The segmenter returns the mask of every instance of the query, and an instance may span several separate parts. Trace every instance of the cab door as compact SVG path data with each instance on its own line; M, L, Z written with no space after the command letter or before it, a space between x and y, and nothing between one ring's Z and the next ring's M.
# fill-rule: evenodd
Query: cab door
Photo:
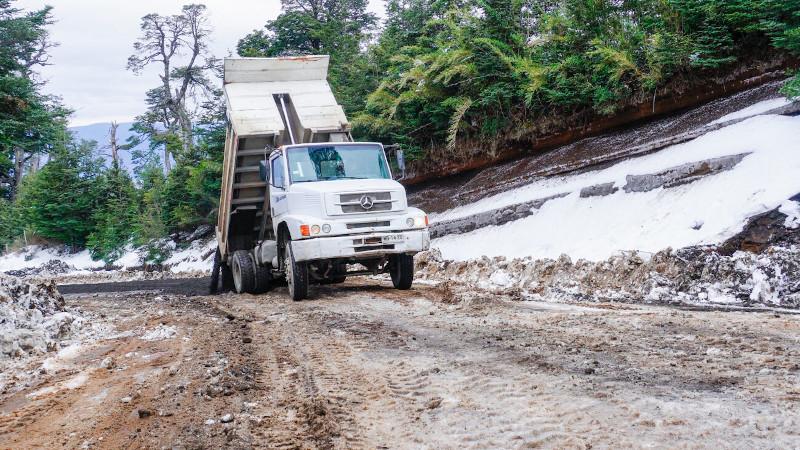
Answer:
M273 220L273 227L280 223L280 218L288 212L288 200L287 195L288 181L286 176L285 163L283 153L279 153L270 159L270 184L269 188L270 196L270 207Z

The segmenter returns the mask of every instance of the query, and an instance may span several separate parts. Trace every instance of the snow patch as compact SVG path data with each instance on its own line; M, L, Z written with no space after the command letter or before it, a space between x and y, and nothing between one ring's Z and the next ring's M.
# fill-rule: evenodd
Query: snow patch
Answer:
M781 97L772 99L765 100L740 110L724 116L710 123L713 124L722 123L734 120L746 118L766 113L770 111L787 105L793 103L785 97Z
M152 341L157 341L171 339L176 336L177 332L176 327L172 326L168 326L163 324L159 324L158 326L141 336L141 340Z
M53 282L29 282L16 277L0 274L0 357L17 357L32 353L42 353L55 349L58 341L73 331L73 326L78 327L81 323L78 317L64 310L64 300Z
M105 265L100 261L93 261L88 250L84 250L76 253L69 253L62 248L50 247L46 247L38 245L30 245L16 252L10 253L0 256L0 265L3 271L31 269L35 268L46 267L51 261L55 260L63 262L68 269L75 271L84 271L101 268Z
M572 260L567 254L555 259L484 257L468 261L448 261L435 249L418 255L415 260L417 278L438 281L444 286L451 282L463 287L469 295L475 295L475 289L491 292L511 293L520 297L555 302L588 301L607 301L666 304L688 304L738 306L744 307L761 306L784 308L800 308L800 244L793 243L788 246L773 245L759 255L739 251L730 256L721 255L712 247L691 247L672 252L669 248L644 259L636 252L627 252L615 255L603 261Z
M788 200L780 206L779 211L787 216L784 225L786 228L793 229L797 229L800 225L800 202Z
M530 216L504 225L482 228L466 234L444 236L431 242L445 259L464 261L485 256L515 258L557 258L562 254L593 261L601 261L625 251L640 251L654 253L665 248L677 248L718 243L739 232L749 217L777 207L800 190L800 117L758 116L653 154L621 162L607 169L566 177L543 180L447 211L435 217L435 221L454 219L501 207L567 192L572 194L548 202ZM580 198L579 192L582 187L611 182L624 187L627 175L655 173L681 164L740 153L751 153L730 171L721 172L685 185L639 193L627 193L622 190L608 196Z

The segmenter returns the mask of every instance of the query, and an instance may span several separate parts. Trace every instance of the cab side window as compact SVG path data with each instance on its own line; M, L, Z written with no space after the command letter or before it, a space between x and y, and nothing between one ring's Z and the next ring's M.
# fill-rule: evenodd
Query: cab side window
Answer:
M284 167L283 158L280 156L272 160L272 173L271 182L274 187L284 188Z
M280 188L284 187L283 180L284 180L283 171L283 158L280 156L272 160L272 185Z

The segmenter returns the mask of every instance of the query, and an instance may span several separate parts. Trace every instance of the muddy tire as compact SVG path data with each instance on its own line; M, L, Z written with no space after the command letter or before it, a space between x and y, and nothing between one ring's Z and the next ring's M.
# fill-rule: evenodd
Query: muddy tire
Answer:
M222 288L221 292L229 292L234 290L234 283L232 271L230 265L223 263L220 268L220 272L222 283Z
M413 256L402 254L392 256L390 260L390 274L394 288L401 290L407 290L411 288L413 282L414 272L414 265Z
M231 266L235 291L238 293L254 293L256 285L256 270L255 265L249 253L244 250L238 250L232 255L231 262Z
M211 275L211 279L209 289L209 293L213 295L219 293L219 281L222 262L221 259L221 255L219 249L217 249L214 257Z
M272 287L272 268L270 264L265 266L256 266L255 271L255 285L253 293L256 294L261 294L269 291Z
M309 276L307 264L300 262L296 262L293 255L291 241L286 241L285 245L284 266L289 294L294 301L300 301L308 297L309 287Z

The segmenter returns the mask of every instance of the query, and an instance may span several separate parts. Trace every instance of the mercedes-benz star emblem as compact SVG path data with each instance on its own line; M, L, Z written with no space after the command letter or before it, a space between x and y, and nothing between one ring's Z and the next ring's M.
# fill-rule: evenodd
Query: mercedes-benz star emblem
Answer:
M369 196L367 195L363 195L360 199L360 204L363 209L368 210L372 208L374 204L374 203L373 199Z

